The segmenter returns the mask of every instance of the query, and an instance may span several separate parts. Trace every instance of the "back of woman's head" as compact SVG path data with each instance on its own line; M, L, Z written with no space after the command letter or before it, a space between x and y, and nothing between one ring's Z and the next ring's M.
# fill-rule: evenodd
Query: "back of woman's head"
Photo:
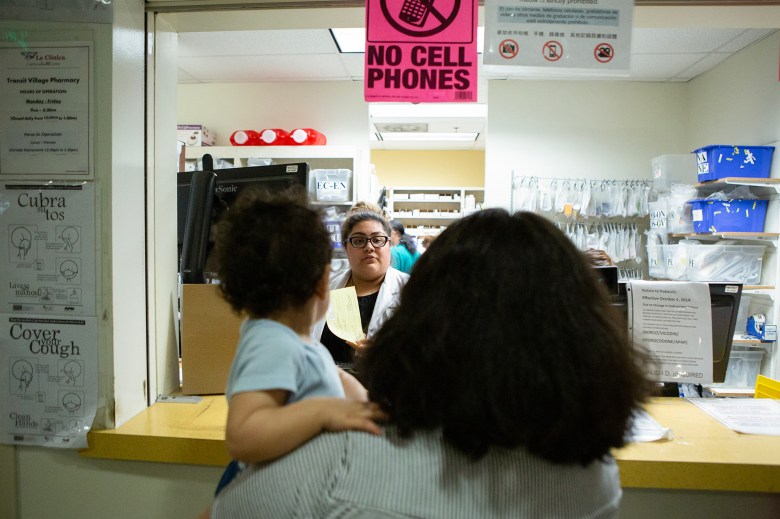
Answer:
M510 213L497 209L478 212L448 227L422 256L401 295L400 307L376 335L359 368L371 396L389 411L393 423L404 433L441 427L446 440L464 453L479 457L492 446L511 448L521 446L551 461L587 463L607 455L612 447L622 446L628 420L637 405L645 398L647 387L639 354L630 344L624 319L612 309L604 290L583 256L555 225L532 213Z
M399 243L403 245L410 253L415 254L417 251L416 240L412 237L405 233L405 227L400 221L396 220L391 220L389 223L391 230L397 232L399 239Z
M331 255L330 237L317 210L307 207L305 193L300 190L291 190L274 195L261 191L245 192L223 217L217 227L215 246L221 293L236 312L247 311L252 317L265 317L275 311L303 304L312 296L329 263Z

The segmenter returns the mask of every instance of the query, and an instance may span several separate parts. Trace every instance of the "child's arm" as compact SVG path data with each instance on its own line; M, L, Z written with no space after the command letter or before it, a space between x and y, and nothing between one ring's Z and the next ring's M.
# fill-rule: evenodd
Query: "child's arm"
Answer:
M376 404L339 398L312 398L285 405L288 392L281 390L239 392L230 398L226 435L228 451L233 459L249 463L255 463L272 460L288 453L323 431L360 430L375 434L381 434L381 428L372 420L381 420L386 417Z
M368 402L368 393L365 387L352 375L340 368L338 368L338 374L344 390L346 398L362 402Z

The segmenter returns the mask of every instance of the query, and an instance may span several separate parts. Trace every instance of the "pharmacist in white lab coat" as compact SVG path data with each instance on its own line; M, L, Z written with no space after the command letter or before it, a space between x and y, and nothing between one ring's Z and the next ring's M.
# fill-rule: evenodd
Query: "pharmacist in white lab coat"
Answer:
M367 339L374 335L395 310L399 302L401 290L408 280L408 275L390 267L391 256L390 227L386 219L377 212L368 210L350 213L342 226L342 238L349 265L347 270L337 274L331 279L330 288L333 290L354 285L357 293L362 326ZM333 334L323 319L314 326L313 336L327 347L336 362L347 367L351 364L355 353L364 343L349 343Z

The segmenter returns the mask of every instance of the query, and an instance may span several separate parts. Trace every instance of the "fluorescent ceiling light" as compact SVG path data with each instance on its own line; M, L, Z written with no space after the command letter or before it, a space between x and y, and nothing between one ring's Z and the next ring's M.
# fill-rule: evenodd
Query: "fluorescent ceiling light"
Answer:
M330 32L341 53L365 53L365 40L366 28L331 28ZM484 48L484 27L478 25L477 30L477 53L482 55Z
M332 28L329 30L341 53L365 53L365 28Z
M487 105L482 103L422 103L418 104L406 103L369 103L369 116L376 119L421 118L487 118Z
M475 132L470 132L456 133L382 133L381 136L383 141L475 141L479 134Z

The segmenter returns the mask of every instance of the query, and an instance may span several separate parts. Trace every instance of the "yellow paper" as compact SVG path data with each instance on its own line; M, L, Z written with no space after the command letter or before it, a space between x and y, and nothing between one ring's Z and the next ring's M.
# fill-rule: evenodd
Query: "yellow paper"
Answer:
M337 336L348 341L355 342L365 338L362 328L356 292L355 287L348 287L340 289L332 290L330 294L331 303L327 318L327 324L330 330Z

